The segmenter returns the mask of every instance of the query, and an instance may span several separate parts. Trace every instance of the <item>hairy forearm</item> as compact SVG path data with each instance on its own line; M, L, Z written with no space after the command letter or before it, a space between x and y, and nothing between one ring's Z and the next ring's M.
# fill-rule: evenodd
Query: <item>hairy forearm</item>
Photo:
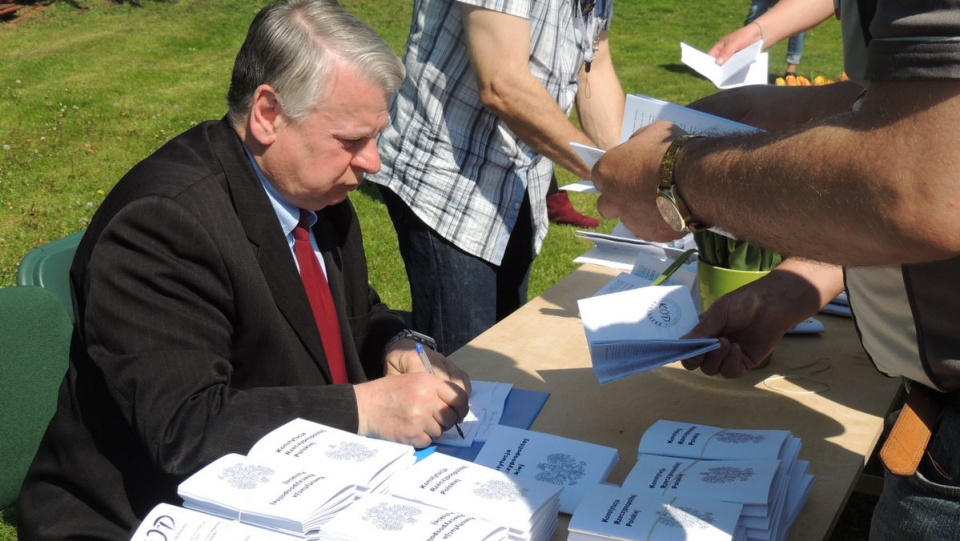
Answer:
M886 83L874 86L859 113L836 116L792 133L695 140L685 147L677 172L679 186L695 217L762 245L815 260L848 265L866 265L928 261L946 258L960 253L960 183L956 179L960 126L960 84L942 81L926 83Z
M851 111L853 104L864 88L851 80L832 84L817 86L794 86L750 85L718 92L691 103L689 107L769 131L794 130L800 125Z

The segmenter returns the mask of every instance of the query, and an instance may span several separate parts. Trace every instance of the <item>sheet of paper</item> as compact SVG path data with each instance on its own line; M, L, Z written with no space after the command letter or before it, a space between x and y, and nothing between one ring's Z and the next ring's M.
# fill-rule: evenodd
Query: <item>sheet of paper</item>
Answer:
M581 181L560 186L560 190L576 193L599 193L592 181L586 180Z
M512 384L493 382L474 381L471 395L469 399L469 410L467 416L459 424L464 435L462 439L454 427L447 430L439 437L435 439L434 443L460 447L471 447L475 441L485 441L486 435L492 427L498 424L503 411L506 398L512 388Z
M739 51L733 55L722 65L717 65L715 58L684 43L681 43L681 62L685 64L706 78L719 88L724 89L753 84L768 84L768 56L762 52L764 42L761 40Z
M621 135L621 142L628 140L633 133L640 129L657 121L665 120L672 122L688 132L699 135L723 135L737 133L745 133L762 131L757 128L667 101L640 94L631 94L626 97L624 119Z

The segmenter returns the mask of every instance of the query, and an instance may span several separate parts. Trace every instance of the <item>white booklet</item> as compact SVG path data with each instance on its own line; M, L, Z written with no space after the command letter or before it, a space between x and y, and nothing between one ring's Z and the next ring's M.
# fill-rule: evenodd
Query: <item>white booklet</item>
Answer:
M508 528L511 540L548 540L558 525L559 497L561 487L525 477L509 475L484 466L439 453L433 453L406 470L395 475L388 484L387 490L391 495L485 519Z
M294 541L300 538L213 516L203 513L167 504L159 504L151 510L131 537L131 541L194 541L198 540L211 541Z
M498 425L494 430L476 458L474 462L517 477L526 477L560 486L563 490L560 496L560 512L571 514L589 489L605 480L619 459L618 449L540 432Z
M631 94L626 96L625 107L620 142L625 142L638 130L655 122L663 120L670 121L690 133L700 135L722 135L763 131L758 128L660 99L640 94ZM591 169L604 154L604 150L574 142L569 143L579 156ZM590 193L598 193L591 181L587 181L564 186L564 190Z
M645 431L639 443L638 453L713 460L778 459L794 462L799 450L799 440L786 430L769 430L727 429L705 425L665 420L659 420Z
M413 446L377 439L369 438L302 419L295 419L272 431L258 441L249 452L247 456L270 459L277 456L304 461L312 468L321 468L326 475L339 475L347 478L351 484L356 484L360 491L376 490L379 485L397 471L405 469L417 461Z
M408 541L504 541L509 539L506 528L488 521L464 514L427 505L414 501L381 494L370 494L359 498L323 526L318 538L327 541L372 541L377 540Z
M684 130L692 134L714 136L742 133L761 132L759 128L670 102L641 94L631 94L626 97L624 119L621 134L621 142L625 142L638 130L655 122L664 120L672 122Z
M764 42L761 40L733 54L723 65L718 65L715 58L681 41L681 61L706 78L719 88L724 89L747 85L762 84L768 84L768 53L762 53Z
M666 364L698 355L719 348L719 339L682 339L699 322L699 316L688 287L683 286L651 286L578 300L578 306L583 323L595 374L602 385L627 376L657 368Z
M780 464L780 460L744 460L704 461L655 455L639 455L636 463L623 483L623 487L659 495L696 497L744 504L744 514L750 516L767 517L769 504L775 501Z
M485 441L491 429L498 424L502 416L506 400L513 386L508 383L481 381L472 381L472 390L469 400L469 412L459 424L463 436L453 427L443 432L440 437L434 439L434 444L443 444L458 447L470 447L476 442L481 442Z
M272 530L302 536L309 536L334 513L351 502L357 494L356 485L346 484L341 477L325 476L319 464L311 464L312 468L307 468L304 462L292 461L277 457L270 460L253 458L237 454L229 454L208 465L179 485L178 492L186 508Z
M591 541L595 540L628 541L728 541L745 539L744 528L738 527L742 505L737 503L692 498L654 495L630 489L607 485L597 485L591 489L570 519L568 541Z

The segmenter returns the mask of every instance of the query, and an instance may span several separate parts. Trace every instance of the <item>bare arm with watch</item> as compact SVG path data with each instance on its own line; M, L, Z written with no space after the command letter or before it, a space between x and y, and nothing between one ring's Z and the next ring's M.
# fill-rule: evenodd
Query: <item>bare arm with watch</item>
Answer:
M672 176L685 211L692 220L729 231L739 238L788 254L841 265L878 265L932 261L960 255L960 220L953 219L960 196L960 183L956 182L957 148L960 143L960 81L941 80L935 81L892 81L872 84L858 111L805 124L794 131L688 139L675 152ZM629 141L608 151L594 167L592 177L601 194L598 211L607 219L619 217L635 234L652 241L668 241L683 235L665 221L657 207L662 159L673 141L685 132L669 122L658 122L638 131Z
M469 376L435 349L436 345L431 337L406 329L387 343L384 354L385 377L355 385L359 417L359 434L406 443L419 447L428 445L446 429L461 421L468 412L468 399L471 389ZM433 366L434 374L428 373L415 348L416 343L422 344Z

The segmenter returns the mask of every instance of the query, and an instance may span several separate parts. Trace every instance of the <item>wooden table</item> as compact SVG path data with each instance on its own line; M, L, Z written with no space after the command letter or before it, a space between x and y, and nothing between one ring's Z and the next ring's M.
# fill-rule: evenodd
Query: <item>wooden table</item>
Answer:
M587 264L450 356L476 380L512 382L516 387L550 392L551 396L531 429L619 448L620 460L608 481L620 484L635 462L640 437L651 424L660 418L732 428L787 429L804 442L799 458L810 461L815 479L809 499L791 530L790 541L827 539L883 430L883 419L896 401L900 387L899 380L880 375L864 355L850 319L824 315L818 317L827 327L822 335L788 336L775 352L770 365L734 381L685 370L677 363L601 386L593 374L582 324L578 316L577 299L589 297L620 271ZM553 540L566 540L568 515L561 515L561 524Z

